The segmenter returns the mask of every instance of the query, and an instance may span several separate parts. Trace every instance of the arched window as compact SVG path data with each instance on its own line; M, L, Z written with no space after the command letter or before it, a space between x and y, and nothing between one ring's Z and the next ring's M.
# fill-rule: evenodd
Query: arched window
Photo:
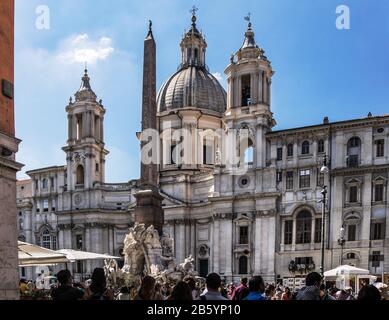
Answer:
M248 148L245 150L244 155L244 164L247 166L252 166L254 161L254 152L253 143L251 139L249 139L248 142Z
M248 260L246 256L241 256L239 259L239 274L247 274L248 272Z
M310 146L309 141L304 141L302 144L302 149L301 153L304 154L309 154L310 152Z
M76 184L79 185L83 185L84 183L84 169L82 165L79 165L77 168L76 177L77 175L76 180Z
M296 243L299 244L310 243L311 241L312 220L312 216L310 212L306 210L302 210L304 211L299 212L296 219Z
M291 143L287 145L287 155L288 157L292 157L293 155L293 148L294 148L292 143Z
M323 141L322 139L318 141L318 153L323 153L325 151L324 148L324 139Z
M42 187L43 189L47 189L48 187L48 183L47 179L43 179L42 182Z
M43 247L46 248L51 249L51 239L50 232L46 229L45 229L42 234L42 242L41 242Z
M347 146L347 166L350 167L354 167L358 166L360 161L361 147L361 141L359 137L353 137L348 141Z

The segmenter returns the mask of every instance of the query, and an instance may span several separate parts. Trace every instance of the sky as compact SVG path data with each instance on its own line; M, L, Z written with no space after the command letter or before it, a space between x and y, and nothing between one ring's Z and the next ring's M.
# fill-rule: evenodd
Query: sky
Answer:
M15 33L15 98L16 134L22 141L17 158L26 167L18 174L19 179L27 178L26 171L66 163L65 153L61 149L67 141L67 118L65 107L80 85L85 61L87 61L92 88L102 101L107 111L105 118L105 144L110 153L106 160L106 182L125 182L139 177L140 152L135 133L140 130L143 56L143 42L148 30L148 19L153 20L153 31L157 46L157 88L176 71L180 61L179 44L184 30L190 28L190 10L194 4L198 9L197 27L205 34L208 46L206 60L211 72L226 86L224 71L229 62L230 55L241 47L247 27L244 17L250 12L257 45L263 48L275 71L272 83L272 110L277 123L275 130L318 124L328 115L330 122L365 117L370 111L374 115L388 114L389 104L388 76L389 72L389 20L386 15L389 10L389 1L383 0L197 0L110 0L16 0ZM350 11L350 29L339 29L335 26L338 15L335 9L340 5L347 5Z

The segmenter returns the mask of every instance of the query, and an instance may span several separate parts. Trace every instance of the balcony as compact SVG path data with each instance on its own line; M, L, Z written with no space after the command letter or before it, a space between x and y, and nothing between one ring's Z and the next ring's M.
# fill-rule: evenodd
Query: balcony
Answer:
M105 191L131 191L132 187L130 184L126 183L112 184L108 184L106 183L101 185L101 189Z
M359 156L357 155L349 155L347 158L347 167L352 168L358 167L359 165Z

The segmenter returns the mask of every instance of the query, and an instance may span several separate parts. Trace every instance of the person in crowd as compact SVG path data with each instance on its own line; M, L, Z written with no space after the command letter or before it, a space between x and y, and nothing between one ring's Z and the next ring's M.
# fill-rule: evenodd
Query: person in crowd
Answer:
M235 286L234 283L231 282L228 286L227 288L228 294L228 299L231 300L232 300L232 297L235 290Z
M227 290L225 286L225 283L223 282L221 283L220 292L224 298L225 297L227 300L228 298L228 294Z
M247 289L247 285L248 279L246 277L242 277L241 280L240 285L236 287L232 295L231 300L242 300L241 294L243 290L246 292L248 291L243 289Z
M320 300L320 287L322 280L322 278L320 274L316 272L310 272L306 277L306 286L299 290L296 297L297 300Z
M337 300L332 296L330 295L327 290L325 284L321 284L320 287L320 300L326 301L327 300Z
M292 298L292 294L289 288L290 287L285 287L285 288L282 294L281 299L282 300L291 300Z
M272 300L281 300L282 296L282 292L283 294L281 287L278 286L276 289L275 293L272 298Z
M28 290L29 294L32 294L33 293L35 289L35 285L33 281L31 280L29 280L27 286L28 286Z
M267 284L265 290L265 296L267 300L271 300L275 293L275 286L271 284Z
M255 276L250 279L249 284L249 294L242 300L267 300L265 296L264 295L265 285L262 277L260 276Z
M379 290L373 285L364 285L360 290L358 294L357 300L362 301L372 302L376 301L380 301L382 298Z
M184 280L189 286L191 290L192 298L193 300L197 300L199 297L199 292L196 286L196 282L194 278L190 276L186 276L184 279Z
M59 284L58 288L53 289L51 292L51 296L53 300L60 301L69 301L80 300L84 298L84 292L81 290L72 286L72 278L71 274L69 270L62 270L58 272L57 277Z
M91 280L92 279L90 286L86 289L86 296L88 300L114 300L114 294L112 289L108 289L106 286L106 280L105 273L103 268L95 268L92 274Z
M162 292L162 285L158 282L156 282L154 292L154 296L152 300L165 300L164 296Z
M169 296L167 300L182 301L188 301L193 300L192 293L192 291L189 285L186 281L179 281L174 287L170 296Z
M24 278L22 278L19 283L19 290L21 295L25 295L24 294L28 293L29 290L27 282Z
M228 300L227 298L223 297L219 290L219 289L221 285L221 280L220 276L216 273L211 273L207 275L206 280L206 288L207 290L205 294L204 293L200 295L200 300Z
M130 300L130 291L128 287L124 286L122 288L121 286L120 292L117 297L116 300Z
M155 287L156 281L153 277L149 276L145 276L142 280L142 282L136 298L136 300L154 300L155 296Z

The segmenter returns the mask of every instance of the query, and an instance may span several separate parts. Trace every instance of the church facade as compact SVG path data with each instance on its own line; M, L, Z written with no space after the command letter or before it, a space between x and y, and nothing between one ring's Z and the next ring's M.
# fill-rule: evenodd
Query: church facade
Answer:
M205 64L207 45L203 35L198 31L194 14L191 28L184 36L180 44L182 59L179 69L161 87L155 101L157 107L156 124L162 137L160 142L161 160L158 164L158 190L163 199L164 232L174 238L174 253L178 262L191 255L195 258L197 271L203 276L212 271L220 273L228 281L237 281L240 277L260 274L269 282L296 279L311 271L319 271L321 260L322 226L322 190L325 185L328 193L325 214L325 235L324 269L328 270L342 264L349 264L370 270L371 274L386 278L389 268L389 210L387 202L389 191L387 187L389 168L389 116L375 116L339 122L330 122L326 117L322 124L277 131L273 130L276 124L271 108L271 87L274 71L263 50L256 43L251 22L245 34L242 47L232 56L225 70L228 85L227 93ZM63 149L66 155L66 165L27 172L31 178L31 197L20 197L18 204L22 220L28 217L19 234L28 241L53 248L72 248L118 255L122 248L124 236L133 219L140 182L135 180L122 184L106 184L104 179L106 151L104 141L104 121L105 108L91 89L89 75L85 72L80 89L67 106L69 129L67 145ZM224 142L216 136L205 138L200 148L190 153L193 161L183 164L176 161L175 150L181 138L174 137L174 132L183 129L193 132L200 130L211 133L220 130L246 130L248 141L247 148L241 154L240 164L247 170L237 175L231 167L222 164ZM89 273L97 263L78 266L77 272ZM147 41L155 41L149 31ZM155 55L155 51L145 53L145 57ZM320 170L327 162L328 172Z

